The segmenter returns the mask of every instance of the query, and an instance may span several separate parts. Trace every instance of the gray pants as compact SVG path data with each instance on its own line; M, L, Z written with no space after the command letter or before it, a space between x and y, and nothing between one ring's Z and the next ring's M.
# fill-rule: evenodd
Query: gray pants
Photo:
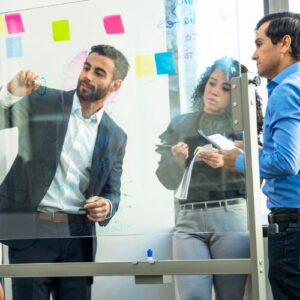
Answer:
M194 260L201 259L222 259L249 258L250 255L249 236L247 228L247 208L246 204L240 204L223 207L203 209L185 210L181 210L179 213L176 226L176 232L173 238L173 253L174 259L190 259ZM244 293L247 275L181 275L175 277L177 286L181 300L212 300L212 285L214 284L216 299L221 300L242 300Z

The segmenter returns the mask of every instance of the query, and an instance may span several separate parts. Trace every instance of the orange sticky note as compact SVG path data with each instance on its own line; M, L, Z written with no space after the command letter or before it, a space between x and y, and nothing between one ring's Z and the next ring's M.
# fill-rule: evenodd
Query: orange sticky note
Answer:
M105 16L103 19L104 27L107 34L124 34L124 29L121 17L120 15L111 15L109 16Z
M7 35L7 30L4 17L3 15L0 15L0 37L3 37Z
M9 14L5 15L6 24L9 35L10 34L18 33L26 31L24 29L24 28L22 20L21 15L20 13L12 13L14 14Z

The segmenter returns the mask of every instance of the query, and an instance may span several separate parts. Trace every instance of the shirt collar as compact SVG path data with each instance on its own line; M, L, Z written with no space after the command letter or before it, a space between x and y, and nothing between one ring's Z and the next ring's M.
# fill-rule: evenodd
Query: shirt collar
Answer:
M295 63L286 68L275 76L273 79L268 82L267 87L269 96L277 85L278 85L287 77L293 73L298 72L300 72L300 62L296 62L298 63Z
M72 113L75 114L82 119L86 121L93 122L97 122L98 126L102 118L103 112L104 114L104 109L102 108L98 111L92 115L88 118L84 118L82 115L81 106L79 99L76 92L74 93L72 109Z

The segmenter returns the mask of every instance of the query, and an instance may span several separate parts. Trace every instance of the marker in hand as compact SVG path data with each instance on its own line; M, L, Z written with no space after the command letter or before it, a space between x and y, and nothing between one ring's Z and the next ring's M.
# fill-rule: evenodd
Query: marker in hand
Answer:
M42 86L43 85L43 81L39 78L32 80L31 84L32 83L34 85Z
M42 96L46 93L46 89L47 89L46 85L46 81L44 77L40 77L40 78L35 79L31 81L32 85L34 86L37 93Z

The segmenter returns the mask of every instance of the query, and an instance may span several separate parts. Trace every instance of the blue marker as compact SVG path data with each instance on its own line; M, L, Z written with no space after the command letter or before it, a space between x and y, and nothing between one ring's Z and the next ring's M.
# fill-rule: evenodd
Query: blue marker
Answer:
M147 257L148 261L152 261L153 259L153 253L152 249L148 249L147 252Z

